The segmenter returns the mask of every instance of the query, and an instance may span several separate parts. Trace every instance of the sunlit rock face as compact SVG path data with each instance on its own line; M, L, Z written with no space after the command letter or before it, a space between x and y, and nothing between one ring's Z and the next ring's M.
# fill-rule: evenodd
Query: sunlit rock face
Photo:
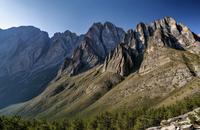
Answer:
M129 74L131 69L133 68L135 63L134 62L134 61L136 57L136 53L134 53L130 47L126 44L119 44L115 50L109 54L104 63L103 72L107 70L111 72L118 73L123 76L125 76Z
M103 71L107 71L116 72L120 74L120 75L124 75L124 72L122 72L123 68L129 69L127 70L126 71L126 75L128 71L129 73L133 70L138 68L140 73L151 70L155 67L165 63L170 62L170 58L166 56L166 51L165 53L166 48L170 48L180 50L186 50L191 52L192 53L199 54L199 39L197 35L190 31L190 29L182 24L177 23L173 18L169 17L165 17L165 18L158 20L155 21L149 24L140 23L137 25L135 30L128 30L126 34L125 33L124 43L126 44L126 48L131 48L132 51L129 51L129 55L135 55L130 57L133 57L128 59L132 59L131 67L130 68L130 63L126 61L125 63L123 59L123 64L122 66L120 61L121 61L122 57L126 57L127 58L127 53L122 53L122 51L118 51L116 50L120 50L118 46L115 50L113 54L113 52L107 57L105 62ZM117 66L121 66L122 67L115 67ZM115 54L118 53L120 54ZM158 61L160 62L155 62ZM140 65L141 62L141 67ZM115 69L117 70L112 70Z

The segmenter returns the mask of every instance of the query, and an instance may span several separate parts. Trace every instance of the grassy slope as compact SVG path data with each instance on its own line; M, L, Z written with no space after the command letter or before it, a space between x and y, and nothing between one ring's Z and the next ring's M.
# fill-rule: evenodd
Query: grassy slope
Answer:
M94 69L90 70L90 71L80 75L72 77L64 77L56 82L49 85L48 87L42 94L35 98L29 101L24 104L19 105L15 105L7 108L2 112L5 113L10 114L10 113L15 108L14 114L15 113L25 116L26 117L32 117L36 115L37 113L37 117L42 117L40 118L49 117L64 117L68 116L69 117L80 111L81 111L90 105L97 100L98 100L98 98L102 96L114 86L122 80L123 80L123 78L117 74L109 73L110 72L103 73L103 74L94 68ZM55 91L57 88L62 87L66 88L58 93Z
M129 109L133 109L142 106L151 106L156 105L161 102L165 103L164 98L171 97L171 93L182 90L184 88L188 88L188 84L189 85L193 86L192 82L195 80L199 80L199 78L192 76L190 72L193 68L193 64L199 61L198 57L190 53L180 51L174 52L174 50L170 50L167 54L171 61L163 65L158 67L153 71L140 75L133 75L135 74L130 75L113 89L107 93L101 98L84 111L82 115L94 115L99 112L105 111L106 110L113 111L121 109L124 109L124 106ZM182 57L184 56L189 57L186 62ZM183 78L188 76L185 75L186 72L191 76L188 78ZM194 89L193 92L199 92L199 89ZM172 86L172 81L175 82ZM191 66L188 66L189 62ZM180 74L182 76L176 76ZM186 89L182 91L187 91ZM186 93L181 93L184 95ZM182 85L181 87L178 85ZM186 64L187 61L187 65Z
M185 98L190 97L197 94L198 93L200 93L200 78L195 78L189 82L183 87L179 89L178 89L170 94L169 96L164 99L158 104L157 103L156 107L167 106L174 104L178 101L180 101L184 99Z

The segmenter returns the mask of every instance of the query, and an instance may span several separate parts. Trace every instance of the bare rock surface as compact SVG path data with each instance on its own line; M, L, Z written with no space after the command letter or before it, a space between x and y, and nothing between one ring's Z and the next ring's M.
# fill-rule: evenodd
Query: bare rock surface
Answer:
M200 126L198 124L194 124L194 123L191 119L191 117L195 117L193 118L196 119L196 122L200 122L200 117L199 112L200 114L200 108L198 108L194 110L183 115L182 115L168 119L169 120L162 120L160 124L160 126L154 127L152 127L145 130L178 130L176 129L181 130L193 130L198 129L196 130L200 129Z
M81 42L80 44L75 50L68 65L63 71L63 73L65 73L69 75L75 75L91 68L98 64L102 63L109 52L115 48L124 38L125 33L122 29L117 27L111 23L107 22L103 23L105 24L99 23L94 23L87 33L85 34L84 38Z

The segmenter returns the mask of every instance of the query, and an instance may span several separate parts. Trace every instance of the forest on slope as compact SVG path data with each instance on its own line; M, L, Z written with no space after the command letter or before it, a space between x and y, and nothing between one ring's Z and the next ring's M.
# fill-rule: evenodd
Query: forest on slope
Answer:
M48 121L40 119L34 119L30 120L24 119L18 116L6 117L4 116L0 117L0 130L143 130L150 127L154 126L158 126L161 120L166 119L183 114L187 112L191 111L196 108L200 107L200 94L198 94L190 98L186 98L183 100L175 103L175 104L168 106L164 106L157 108L150 108L142 107L138 109L132 110L126 111L128 110L123 110L119 112L113 112L115 113L107 112L101 113L94 117L89 119L78 119L80 118L72 119L66 119L54 121ZM200 122L193 119L192 118L194 124L200 125ZM199 114L200 117L200 111L198 114Z

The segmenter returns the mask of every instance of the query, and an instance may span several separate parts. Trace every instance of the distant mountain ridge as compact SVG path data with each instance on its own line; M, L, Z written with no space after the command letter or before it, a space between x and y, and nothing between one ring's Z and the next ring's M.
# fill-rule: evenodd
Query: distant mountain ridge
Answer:
M72 55L67 50L74 51L72 50L76 47L75 43L76 41L78 45L79 36L75 36L77 35L68 31L64 33L56 34L50 39L47 33L36 28L32 26L23 26L19 27L16 27L4 30L1 30L0 35L0 59L2 59L0 65L0 84L1 82L0 90L1 94L0 99L1 100L0 107L2 107L10 104L24 101L29 99L37 95L44 90L45 86L54 78L60 65L63 61L65 57ZM68 46L68 48L65 47Z
M1 114L16 114L27 117L38 117L51 119L77 116L82 117L95 115L99 112L110 111L116 111L122 109L134 109L142 106L153 107L162 104L171 104L200 92L199 84L200 82L200 38L186 26L177 22L172 17L165 17L149 24L139 23L134 31L131 29L126 32L110 23L106 23L102 24L96 23L92 26L74 50L71 57L66 57L59 70L56 79L50 83L46 89L38 96L26 102L8 107L0 111Z

